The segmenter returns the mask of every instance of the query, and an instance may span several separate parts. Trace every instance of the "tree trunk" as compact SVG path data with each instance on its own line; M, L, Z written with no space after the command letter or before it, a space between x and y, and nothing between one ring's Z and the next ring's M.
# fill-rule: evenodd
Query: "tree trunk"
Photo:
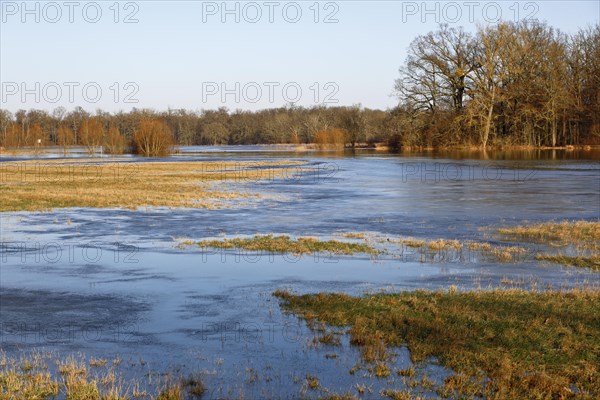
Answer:
M557 125L555 116L552 121L552 139L552 147L556 147L557 133Z
M489 134L491 127L491 123L493 115L494 102L495 98L495 86L492 90L492 95L488 111L485 128L484 129L484 133L482 142L482 146L485 150L489 138Z

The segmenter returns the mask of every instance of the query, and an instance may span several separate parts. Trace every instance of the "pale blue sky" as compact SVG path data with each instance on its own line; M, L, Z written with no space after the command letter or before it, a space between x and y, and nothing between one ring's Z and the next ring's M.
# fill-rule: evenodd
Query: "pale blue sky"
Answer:
M495 22L498 10L503 20L522 19L531 14L568 33L599 21L600 10L599 1L520 1L478 2L336 1L332 2L286 1L226 2L227 9L239 11L222 16L223 2L187 1L149 1L119 2L115 8L115 1L76 1L72 7L63 2L26 2L31 14L24 13L21 1L3 1L0 34L0 77L3 91L0 106L11 110L35 108L50 110L60 105L70 109L78 105L90 111L100 108L109 111L128 110L133 107L163 109L169 108L208 109L223 106L250 110L281 106L291 99L304 107L323 102L328 94L328 104L350 105L360 103L366 107L386 109L397 104L391 94L408 46L415 36L435 29L438 22L448 22L474 30L478 23ZM130 15L139 22L124 23L125 16ZM88 22L95 20L97 7L103 12L96 23ZM327 15L338 22L323 23ZM262 17L255 23L249 22L257 18L258 9ZM302 14L293 24L298 8ZM222 99L223 88L231 91ZM32 91L23 97L23 88ZM82 91L87 83L87 99ZM74 97L69 99L70 86ZM236 13L241 22L235 22ZM73 22L69 22L71 10Z

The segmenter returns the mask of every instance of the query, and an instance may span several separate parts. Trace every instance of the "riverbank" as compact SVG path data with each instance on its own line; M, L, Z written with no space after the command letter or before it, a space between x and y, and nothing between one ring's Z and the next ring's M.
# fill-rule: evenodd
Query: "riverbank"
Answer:
M313 143L287 143L265 144L241 145L219 145L218 147L225 148L229 147L234 148L252 148L257 146L273 150L315 151L322 150L346 150L350 149L361 150L372 150L398 152L444 152L461 151L474 152L515 151L544 151L549 150L572 151L600 151L600 145L594 144L556 146L510 145L489 145L484 148L478 145L434 146L403 146L395 147L390 145L386 142L378 142L376 143L357 143L353 146L349 144L341 145L332 145ZM62 153L68 156L74 150L83 154L88 153L88 149L83 146L64 146L49 145L51 146L11 148L0 147L0 157L3 155L29 155L44 154L47 152ZM180 154L179 148L186 147L185 146L175 146L174 154ZM100 154L102 146L98 146L94 153ZM194 146L204 148L214 147L215 146Z

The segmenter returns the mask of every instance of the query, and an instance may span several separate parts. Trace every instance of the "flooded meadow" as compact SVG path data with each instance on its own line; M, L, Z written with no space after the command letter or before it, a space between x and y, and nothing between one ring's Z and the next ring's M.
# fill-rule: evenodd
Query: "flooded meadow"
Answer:
M201 398L394 398L394 390L434 399L453 370L433 356L416 363L406 345L390 346L385 363L366 359L346 328L300 317L282 306L276 291L297 295L331 292L356 296L424 290L463 291L515 289L539 292L585 288L599 289L600 275L593 261L598 255L597 239L582 248L568 243L528 240L502 233L499 229L563 221L598 222L600 211L600 153L593 151L540 150L535 152L474 154L443 152L395 154L366 150L339 152L295 151L290 147L257 146L185 147L169 158L157 159L123 156L87 158L84 154L1 155L3 211L1 215L0 344L3 360L36 359L55 375L67 359L87 366L87 372L103 385L118 387L124 398L145 398L172 381L192 376L202 384ZM556 263L539 255L591 257L590 268ZM44 202L34 196L44 190ZM67 397L61 389L56 397Z

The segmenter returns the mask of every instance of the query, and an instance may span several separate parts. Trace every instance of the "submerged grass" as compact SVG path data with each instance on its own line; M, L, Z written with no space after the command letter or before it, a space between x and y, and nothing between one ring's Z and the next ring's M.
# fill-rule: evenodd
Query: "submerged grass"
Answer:
M138 398L167 400L200 399L207 389L198 377L192 376L185 379L169 380L162 384L158 381L153 395L145 390L140 390L140 382L134 381L123 381L113 368L105 368L106 362L99 365L90 359L89 364L103 369L99 371L92 372L88 369L84 359L71 356L63 360L55 359L51 356L45 356L35 353L28 358L10 359L3 354L0 358L0 400L40 400L62 398L69 400L124 400ZM57 363L57 371L55 375L50 372L48 361Z
M367 238L368 234L364 232L346 232L341 234L343 237L351 239L363 239Z
M421 248L426 247L431 250L438 250L450 249L459 250L464 246L461 242L457 240L438 239L429 241L413 238L403 238L393 241L404 246L415 248Z
M309 254L321 252L328 252L336 254L343 254L350 255L358 253L374 254L379 254L379 250L367 244L359 243L354 243L332 240L322 241L318 239L310 237L300 237L296 239L292 239L288 236L283 235L279 236L267 235L256 235L251 238L226 238L219 240L206 240L198 242L198 246L205 247L228 249L242 249L252 251L266 251L277 253Z
M527 253L531 252L531 259L556 263L572 267L589 268L595 271L600 271L600 222L580 221L564 221L530 225L522 225L511 228L502 228L496 230L506 238L524 243L538 243L567 252L568 256L560 253L534 252L527 247L508 245L497 245L486 242L468 241L464 242L446 239L426 240L415 238L401 238L390 241L404 246L434 252L455 251L457 256L461 255L460 251L467 249L497 262L518 262L527 258ZM379 241L383 244L387 241Z
M51 160L40 162L29 161L16 163L3 163L0 167L0 211L35 211L73 207L116 208L135 208L147 206L168 207L213 208L228 199L232 199L255 196L247 193L233 192L215 187L214 183L225 182L250 182L285 177L291 174L290 170L298 170L297 163L288 161L259 162L154 162L124 163L100 161L96 159L82 159L67 162Z
M418 396L409 391L401 391L389 389L385 389L379 392L382 397L389 398L393 400L425 400L425 397Z
M462 242L458 240L441 239L429 240L425 240L413 238L404 238L393 241L407 247L418 248L426 248L433 251L450 250L455 250L457 251L466 248L473 251L478 251L484 254L496 256L501 261L512 258L505 255L507 254L511 255L526 252L525 248L514 246L498 246L483 242L471 242L473 241Z
M301 237L294 239L284 235L256 235L250 238L227 238L197 242L198 246L226 249L240 249L252 251L265 251L281 253L307 254L321 252L328 252L338 254L349 254L362 253L374 255L385 254L394 254L393 244L419 249L422 253L415 254L415 256L434 256L438 254L447 258L466 259L470 260L472 255L477 256L477 260L491 260L502 263L511 263L529 260L547 261L574 267L589 268L595 271L599 271L600 255L596 254L597 224L592 222L577 221L548 224L554 229L558 226L563 227L573 234L565 245L568 250L579 249L579 254L565 256L560 254L536 253L529 248L513 245L499 245L486 242L464 241L449 239L436 239L426 240L415 238L378 239L373 241L380 244L378 249L372 246L367 239L362 243L332 240L323 241L312 237ZM535 234L536 240L546 243L553 238L560 237L556 232L545 236L539 232L541 224L535 226L532 230ZM365 239L367 234L351 232L342 234L343 237L354 239ZM177 244L180 248L194 244L191 239L186 239ZM514 229L525 232L530 227L522 226ZM533 240L528 236L524 235L522 241ZM566 235L561 233L563 238L561 243L566 242ZM391 247L384 244L391 244Z
M299 315L311 323L324 323L334 326L350 326L350 342L363 348L381 341L387 346L407 345L415 362L424 361L433 356L456 373L446 380L444 387L438 389L441 396L482 396L492 398L569 398L596 399L600 394L600 290L584 290L537 292L506 290L460 292L454 291L420 291L352 297L344 294L314 294L298 296L279 290L273 294L282 299L281 307Z

